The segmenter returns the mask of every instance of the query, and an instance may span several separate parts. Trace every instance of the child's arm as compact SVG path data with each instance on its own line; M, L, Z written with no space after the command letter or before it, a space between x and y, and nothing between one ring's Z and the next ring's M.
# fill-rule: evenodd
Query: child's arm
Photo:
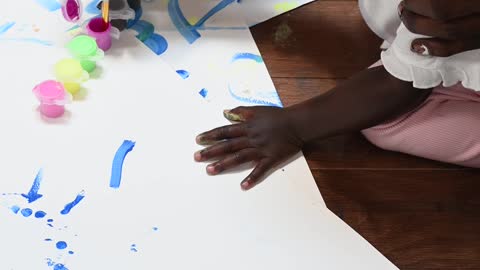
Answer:
M207 166L207 173L215 175L247 162L254 161L258 164L252 172L242 183L242 189L249 189L257 184L272 169L302 149L305 144L314 140L327 138L342 133L362 130L373 126L413 109L424 101L431 91L414 89L411 83L401 81L393 77L382 67L377 67L362 72L325 94L286 109L267 107L240 107L225 113L225 117L241 123L222 127L202 134L197 137L198 144L211 144L213 145L195 154L195 161L220 160Z

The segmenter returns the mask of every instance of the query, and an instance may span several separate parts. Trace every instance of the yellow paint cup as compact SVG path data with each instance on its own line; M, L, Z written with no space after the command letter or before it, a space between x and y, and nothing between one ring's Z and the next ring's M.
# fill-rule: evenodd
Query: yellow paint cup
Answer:
M58 81L62 83L67 91L71 94L74 95L80 91L81 84L89 79L89 73L83 69L79 61L74 59L64 59L60 61L55 65L55 75Z

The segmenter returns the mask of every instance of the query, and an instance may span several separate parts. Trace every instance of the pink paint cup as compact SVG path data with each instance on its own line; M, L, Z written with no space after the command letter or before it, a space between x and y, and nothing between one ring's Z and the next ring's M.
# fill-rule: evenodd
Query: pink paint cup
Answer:
M49 80L41 83L34 88L33 92L39 101L40 103L39 109L41 114L47 117L52 118L56 118L60 117L64 114L65 110L65 105L69 102L71 98L66 92L62 84L56 81Z
M110 49L112 45L112 34L111 36L112 29L111 24L104 21L103 18L93 18L88 24L86 28L87 32L87 34L96 40L98 47L104 51L106 51Z

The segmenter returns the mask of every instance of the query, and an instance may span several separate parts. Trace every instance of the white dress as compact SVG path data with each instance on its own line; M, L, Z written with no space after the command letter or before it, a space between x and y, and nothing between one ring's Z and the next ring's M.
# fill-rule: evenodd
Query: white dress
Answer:
M419 55L411 51L411 44L414 39L426 37L421 35L411 33L402 23L398 14L398 6L401 0L359 0L360 9L367 24L375 33L386 41L385 46L387 49L381 53L381 58L384 66L389 73L399 79L412 82L415 87L423 89L436 87L441 85L447 87L460 83L466 88L480 91L480 50L472 50L448 57L436 57Z

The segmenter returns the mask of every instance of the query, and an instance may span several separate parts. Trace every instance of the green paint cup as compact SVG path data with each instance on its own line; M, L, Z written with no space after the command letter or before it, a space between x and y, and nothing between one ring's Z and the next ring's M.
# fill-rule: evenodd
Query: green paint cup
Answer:
M104 56L104 52L100 49L99 49L97 44L95 40L89 36L81 35L74 38L67 46L72 56L78 60L84 70L90 73L96 69L96 61L101 60Z

